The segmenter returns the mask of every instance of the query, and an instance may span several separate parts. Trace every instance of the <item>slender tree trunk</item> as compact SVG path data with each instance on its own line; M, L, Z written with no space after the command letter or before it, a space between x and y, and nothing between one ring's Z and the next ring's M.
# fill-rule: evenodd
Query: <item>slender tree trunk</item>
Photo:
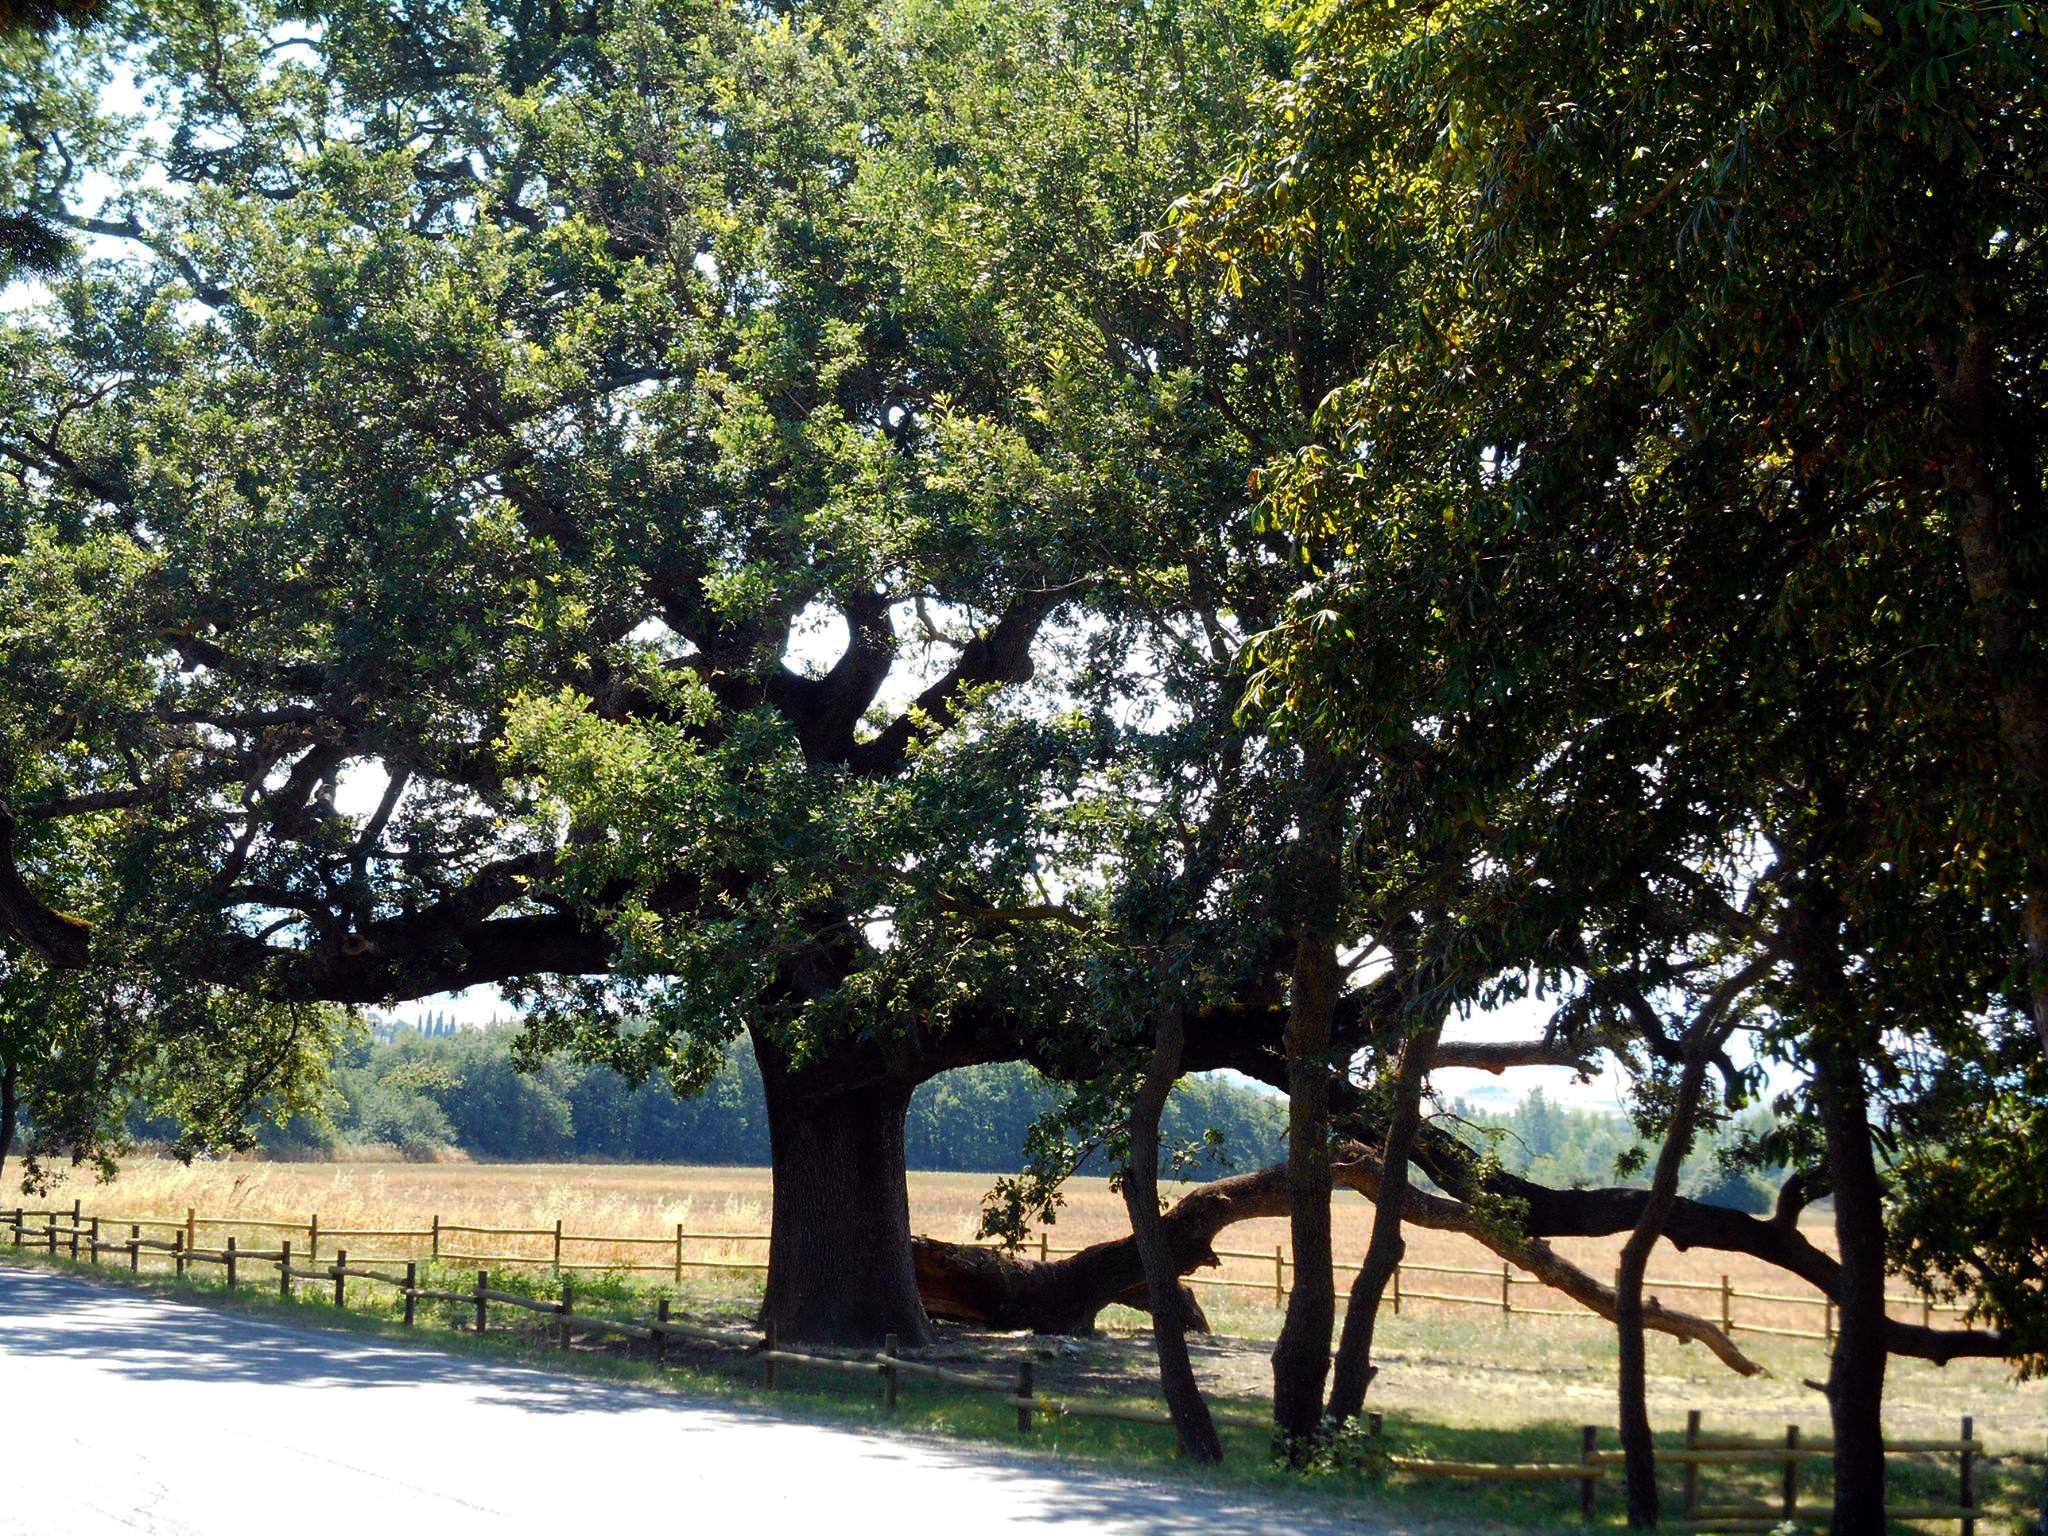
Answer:
M769 1270L762 1312L789 1342L879 1346L891 1332L903 1343L928 1343L931 1329L919 1298L910 1242L905 1153L905 1116L913 1086L898 1081L837 1083L831 1065L794 1071L779 1050L756 1038L770 1132L773 1184Z
M1408 1039L1402 1050L1395 1086L1396 1103L1382 1155L1381 1184L1376 1198L1372 1230L1359 1273L1353 1285L1333 1371L1328 1412L1331 1419L1340 1424L1361 1414L1374 1372L1371 1356L1377 1317L1386 1289L1404 1254L1403 1214L1411 1184L1411 1157L1421 1118L1422 1090L1442 1028L1441 1016Z
M1828 1155L1833 1183L1836 1233L1841 1266L1838 1324L1827 1389L1835 1441L1834 1468L1835 1490L1831 1529L1835 1536L1859 1536L1885 1528L1882 1405L1887 1365L1885 1287L1886 1234L1881 1189L1870 1134L1867 1097L1859 1061L1837 1058L1821 1082Z
M0 1172L4 1172L7 1159L10 1154L17 1127L19 1071L17 1063L9 1061L0 1073Z
M2014 426L2001 423L1994 348L1987 332L1971 331L1953 355L1931 344L1929 359L1956 439L1947 477L1962 500L1958 536L2003 748L2020 816L2020 842L2027 869L2023 916L2031 1012L2044 1052L2048 1052L2048 684L2039 659L2039 593L2024 575L2020 531L2042 532L2042 494L2032 438ZM2007 460L2004 486L1999 471L2001 458Z
M1648 1261L1676 1201L1680 1168L1692 1144L1707 1066L1709 1022L1701 1022L1689 1040L1671 1123L1660 1150L1647 1200L1621 1252L1617 1266L1615 1318L1618 1336L1619 1439L1624 1453L1627 1520L1631 1528L1655 1528L1660 1514L1654 1451L1646 1394L1646 1343L1643 1290Z
M1809 851L1811 870L1788 913L1798 982L1807 1013L1815 1099L1823 1123L1839 1253L1838 1324L1827 1387L1834 1438L1834 1496L1831 1529L1835 1536L1863 1536L1885 1527L1882 1404L1887 1362L1885 1288L1886 1230L1881 1187L1872 1144L1864 1066L1881 1048L1879 1037L1860 1012L1843 959L1841 937L1848 917L1828 863ZM1812 794L1823 815L1821 844L1845 814L1840 783L1820 779Z
M1179 1001L1166 997L1155 1012L1155 1041L1152 1056L1129 1112L1130 1160L1123 1179L1123 1194L1144 1274L1164 1396L1175 1426L1180 1454L1199 1462L1221 1461L1221 1442L1191 1364L1181 1303L1179 1274L1164 1229L1158 1198L1159 1123L1169 1092L1178 1077L1184 1041L1184 1020Z
M1333 1191L1329 1137L1329 1051L1340 977L1335 947L1326 939L1305 935L1297 948L1287 1033L1289 1092L1289 1210L1295 1281L1273 1359L1275 1428L1282 1453L1293 1463L1304 1459L1320 1435L1335 1309L1330 1205Z

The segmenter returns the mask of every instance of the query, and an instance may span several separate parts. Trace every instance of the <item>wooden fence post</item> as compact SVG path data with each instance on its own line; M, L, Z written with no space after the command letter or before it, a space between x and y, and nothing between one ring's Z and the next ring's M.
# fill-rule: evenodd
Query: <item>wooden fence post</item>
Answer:
M570 1349L571 1339L571 1319L573 1311L573 1290L571 1282L565 1280L562 1285L561 1297L558 1307L559 1346L565 1350ZM559 1237L559 1221L556 1230Z
M768 1319L764 1324L764 1385L767 1390L774 1391L777 1386L777 1361L773 1358L777 1350L777 1337L775 1323Z
M13 1211L11 1224L13 1244L18 1248L22 1246L23 1240L22 1228L25 1214L24 1208L18 1207Z
M1030 1433L1033 1408L1030 1401L1034 1391L1034 1364L1027 1360L1019 1364L1017 1386L1017 1427L1020 1433Z
M670 1299L665 1297L659 1300L657 1306L657 1321L659 1325L655 1331L655 1352L657 1363L665 1363L669 1336L665 1325L670 1321Z
M131 1272L139 1274L139 1254L140 1250L139 1225L130 1225L130 1240L127 1246Z
M433 1215L430 1234L431 1243L430 1250L430 1257L437 1261L440 1255L440 1235L441 1219L437 1213Z
M1284 1254L1281 1245L1276 1245L1274 1251L1274 1304L1276 1309L1284 1306Z
M334 1284L334 1306L339 1309L345 1307L345 1292L347 1255L346 1250L337 1248L335 1264L333 1268Z
M100 1236L99 1229L100 1219L96 1214L89 1222L89 1256L92 1263L97 1264L100 1250Z
M1689 1520L1694 1517L1699 1503L1698 1487L1699 1468L1696 1462L1688 1460L1682 1471L1682 1514ZM1699 1409L1688 1410L1686 1429L1685 1447L1689 1453L1697 1449L1702 1416Z
M48 1253L51 1257L56 1256L57 1248L57 1214L54 1210L46 1214L46 1237Z
M551 1272L556 1275L560 1275L562 1258L563 1221L559 1217L554 1221L553 1250Z
M1729 1274L1722 1274L1721 1279L1720 1297L1721 1301L1721 1324L1724 1333L1732 1336L1734 1329L1732 1314L1733 1291Z
M1824 1298L1824 1345L1831 1352L1834 1344L1835 1324L1835 1309L1831 1298Z
M885 1363L882 1370L884 1385L884 1405L886 1410L893 1412L898 1407L899 1374L893 1363ZM890 1333L885 1336L884 1354L888 1362L892 1362L898 1357L899 1345L897 1334Z
M289 1239L281 1239L280 1244L279 1273L279 1287L280 1299L291 1300L291 1244Z
M184 1278L186 1262L184 1242L184 1235L182 1231L173 1231L173 1259L176 1277L180 1280Z
M317 1269L319 1262L319 1221L318 1212L311 1213L308 1225L309 1238L307 1262L309 1269Z
M1967 1510L1974 1510L1976 1503L1974 1483L1974 1452L1969 1448L1973 1440L1974 1416L1964 1415L1961 1421L1961 1440L1965 1446L1960 1455L1960 1506ZM1974 1514L1963 1516L1960 1536L1975 1536L1976 1524Z
M481 1338L487 1331L487 1306L488 1272L480 1269L476 1272L475 1283L475 1296L476 1332Z
M233 1235L228 1235L224 1248L226 1281L230 1293L235 1289L237 1276L237 1238Z
M1512 1281L1512 1273L1510 1264L1504 1260L1502 1264L1501 1289L1501 1306L1504 1316L1511 1314L1510 1288Z
M1393 1269L1392 1275L1391 1298L1393 1315L1399 1317L1401 1308L1401 1265L1397 1262Z
M1039 1262L1044 1263L1049 1262L1049 1234L1043 1227L1039 1234Z
M408 1261L406 1266L403 1315L403 1325L409 1328L415 1326L415 1314L417 1298L417 1261Z
M1594 1513L1596 1489L1600 1470L1593 1461L1597 1449L1598 1425L1584 1425L1581 1432L1581 1460L1587 1474L1580 1479L1580 1513L1582 1521L1590 1521Z
M678 1221L675 1228L674 1285L681 1288L684 1263L684 1224Z
M1801 1463L1796 1455L1789 1455L1784 1465L1782 1495L1782 1518L1788 1522L1796 1516L1799 1476ZM1786 1428L1785 1445L1788 1452L1795 1453L1799 1450L1800 1431L1795 1423Z
M188 1252L196 1248L196 1209L188 1206L185 1227L185 1245Z

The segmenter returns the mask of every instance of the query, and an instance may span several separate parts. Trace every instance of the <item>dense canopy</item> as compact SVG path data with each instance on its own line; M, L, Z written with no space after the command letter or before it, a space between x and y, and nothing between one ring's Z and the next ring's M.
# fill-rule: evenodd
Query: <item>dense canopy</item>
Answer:
M2016 4L1315 4L1284 16L1235 0L1172 7L981 0L759 6L696 0L281 5L108 5L90 27L18 26L0 48L0 205L86 244L0 327L0 1156L22 1092L56 1148L104 1155L134 1094L170 1096L193 1145L245 1137L244 1106L306 1103L352 1007L495 984L524 1011L523 1063L560 1051L689 1092L750 1038L778 1176L767 1309L790 1337L922 1336L902 1180L910 1096L948 1067L1024 1060L1074 1087L995 1212L1012 1223L1096 1140L1119 1158L1184 1448L1215 1449L1169 1306L1174 1252L1153 1189L1166 1090L1184 1072L1227 1065L1289 1091L1288 1197L1303 1276L1326 1271L1334 1158L1372 1157L1379 1221L1331 1372L1335 1296L1301 1284L1274 1364L1281 1451L1298 1459L1364 1403L1376 1309L1419 1175L1505 1243L1621 1231L1624 1441L1643 1324L1640 1258L1661 1235L1765 1254L1837 1295L1838 1526L1864 1518L1886 1354L2043 1356L2048 1174L2048 675L2043 675L2042 8ZM1619 1059L1658 1152L1649 1191L1553 1188L1505 1173L1437 1118L1432 1071ZM1677 1185L1690 1146L1765 1097L1778 1111L1750 1162L1794 1170L1773 1218L1702 1210ZM1884 1318L1886 1269L1976 1302L1991 1331L1964 1337ZM1483 1048L1457 1038L1466 1011L1529 995L1551 1004L1542 1038ZM1840 1261L1798 1233L1799 1211L1831 1195Z

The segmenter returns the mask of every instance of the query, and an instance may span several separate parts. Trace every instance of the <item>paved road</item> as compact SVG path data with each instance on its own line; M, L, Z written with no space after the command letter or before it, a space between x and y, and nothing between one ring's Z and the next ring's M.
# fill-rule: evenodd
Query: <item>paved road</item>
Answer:
M0 1531L28 1536L145 1532L171 1536L384 1536L716 1530L739 1536L827 1536L867 1530L971 1536L1028 1529L1068 1536L1162 1536L1166 1533L1387 1533L1387 1526L1317 1521L1208 1490L1149 1487L1025 1458L975 1453L936 1443L784 1421L740 1409L234 1316L67 1276L0 1265Z

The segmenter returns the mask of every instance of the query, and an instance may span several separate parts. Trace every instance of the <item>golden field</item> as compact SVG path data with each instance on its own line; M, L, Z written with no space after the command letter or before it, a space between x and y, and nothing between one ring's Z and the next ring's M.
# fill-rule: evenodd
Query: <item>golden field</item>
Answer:
M182 1220L189 1207L204 1221L307 1220L317 1212L322 1230L426 1228L436 1215L445 1224L547 1230L559 1219L570 1234L665 1239L680 1225L693 1234L766 1234L773 1186L767 1168L567 1164L202 1162L187 1166L161 1159L133 1159L111 1186L73 1179L57 1196L109 1219ZM1683 1254L1665 1245L1651 1265L1652 1278L1717 1286L1724 1273L1736 1291L1795 1299L1765 1300L1739 1294L1735 1318L1753 1326L1819 1332L1824 1325L1818 1294L1796 1278L1740 1254ZM1410 1228L1403 1290L1467 1295L1499 1305L1501 1262L1468 1237ZM909 1178L913 1231L950 1240L972 1239L990 1175L916 1172ZM1232 1226L1217 1241L1226 1263L1201 1278L1239 1281L1245 1301L1271 1300L1275 1250L1289 1247L1286 1221L1262 1218ZM1076 1179L1047 1241L1053 1253L1123 1236L1129 1228L1120 1198L1100 1179ZM1341 1192L1333 1210L1338 1261L1355 1263L1370 1233L1370 1208L1362 1197ZM1610 1277L1623 1238L1557 1240L1556 1249L1602 1278ZM658 1252L586 1242L576 1245L576 1261L661 1262ZM1516 1275L1510 1301L1519 1309L1571 1307L1567 1299ZM1672 1305L1713 1314L1720 1304L1714 1292L1674 1290L1663 1298ZM551 1243L505 1238L496 1246L547 1256ZM1833 1247L1825 1219L1809 1219L1805 1230L1820 1246ZM1921 1307L1902 1301L1897 1315L1919 1319ZM1434 1274L1428 1268L1485 1270L1485 1274Z

